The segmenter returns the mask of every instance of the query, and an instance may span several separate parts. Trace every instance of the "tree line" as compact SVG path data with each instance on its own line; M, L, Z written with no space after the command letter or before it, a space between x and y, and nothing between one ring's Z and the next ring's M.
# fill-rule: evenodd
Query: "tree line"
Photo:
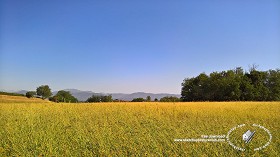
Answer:
M50 87L47 85L42 85L38 87L37 87L36 91L30 91L26 92L26 97L30 98L35 97L45 99L47 99L47 97L50 101L57 102L69 102L73 103L78 102L78 99L76 98L68 91L61 90L56 93L56 95L52 96L52 93Z
M255 68L257 67L250 68L249 72L245 72L241 67L235 68L237 69L218 72L213 72L208 75L204 73L202 73L195 77L185 79L182 84L181 97L182 101L280 101L280 69L264 71L260 71Z
M162 97L159 101L156 97L154 100L154 102L159 102L157 101L162 102L179 102L180 100L180 98L173 96L164 96L166 97ZM150 96L146 96L148 97L146 99L142 98L135 98L131 101L134 102L150 102L152 101Z
M30 98L35 97L45 99L49 99L50 101L57 102L65 102L74 103L78 102L78 99L76 98L68 91L61 90L56 93L56 95L52 96L52 93L50 87L47 85L42 85L38 87L37 87L36 91L30 91L26 92L26 97ZM112 95L92 95L92 96L88 98L85 102L104 102L123 101L121 100L113 100ZM176 102L181 100L179 98L170 96L169 98L168 96L160 99L159 101L164 102ZM152 101L150 96L146 96L148 97L146 99L142 98L136 98L131 101L133 102L148 102ZM156 97L154 101L158 101L158 99Z
M168 102L191 101L280 101L280 69L264 71L260 71L256 69L256 67L250 68L249 72L245 72L241 67L237 67L236 69L219 72L213 72L208 75L204 73L202 73L195 77L189 78L184 79L182 85L181 94L181 98L173 97L174 96L167 97L169 96L164 97L159 100L156 98L152 101L150 96L147 96L146 99L142 98L134 98L131 102L148 102L153 101ZM50 87L47 85L44 85L37 87L36 91L30 91L26 93L26 97L30 98L33 97L39 97L43 99L48 99L55 102L69 102L73 103L78 102L78 99L73 96L69 91L60 90L53 97ZM113 100L112 95L93 95L87 99L86 102L104 102L123 101L121 100Z
M15 96L24 96L24 94L13 93L0 91L0 95L4 95Z

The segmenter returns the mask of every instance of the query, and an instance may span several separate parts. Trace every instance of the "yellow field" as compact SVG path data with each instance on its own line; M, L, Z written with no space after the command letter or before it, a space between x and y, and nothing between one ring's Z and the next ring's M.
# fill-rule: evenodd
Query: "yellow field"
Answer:
M44 101L40 102L22 102L0 101L0 156L113 156L185 156L246 156L250 155L261 156L280 156L280 102L206 102L184 103L158 103L154 102L138 103L106 103L78 104L52 103ZM175 142L174 139L201 138L201 135L226 135L230 129L240 124L250 125L255 123L265 127L272 133L272 142L265 148L258 151L253 150L261 141L257 142L257 139L267 139L266 135L257 130L256 137L250 145L243 146L241 138L237 141L238 145L246 147L246 151L239 151L230 146L228 142ZM237 130L230 135L233 136L239 131L243 132L245 128L242 130ZM234 136L232 140L236 140Z
M9 102L16 103L14 102L19 103L47 103L51 101L49 101L43 100L39 98L29 98L21 96L14 96L4 95L0 95L0 103L5 103Z

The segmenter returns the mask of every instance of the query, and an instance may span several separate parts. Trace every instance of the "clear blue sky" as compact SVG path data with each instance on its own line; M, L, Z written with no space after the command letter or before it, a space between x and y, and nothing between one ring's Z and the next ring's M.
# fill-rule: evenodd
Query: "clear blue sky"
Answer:
M54 90L73 88L98 92L119 92L128 93L140 91L158 93L180 93L183 78L195 76L202 72L207 73L231 69L240 66L247 70L249 65L255 64L259 66L259 70L264 70L280 68L280 0L178 0L174 1L168 0L141 0L135 1L109 0L0 0L0 90L16 90L20 89L35 90L39 85L48 84Z

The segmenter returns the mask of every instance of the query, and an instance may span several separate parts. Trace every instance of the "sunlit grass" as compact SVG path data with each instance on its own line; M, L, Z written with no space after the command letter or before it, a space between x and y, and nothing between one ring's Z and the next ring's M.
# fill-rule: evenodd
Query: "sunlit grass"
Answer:
M158 103L154 102L140 103L104 103L80 104L48 103L44 102L38 103L2 103L0 105L0 155L3 156L75 156L142 156L146 155L151 156L175 156L179 155L186 156L232 156L253 155L260 156L264 155L279 156L280 144L279 136L280 106L280 102L207 102L185 103ZM270 130L273 136L273 142L265 149L257 152L251 151L240 152L232 148L227 142L215 143L200 143L174 142L174 138L200 138L201 135L218 135L225 134L233 127L242 123L249 124L257 123L264 126Z
M4 95L0 95L0 103L9 103L7 102L15 103L13 102L22 103L33 103L31 102L35 103L33 102L39 103L43 103L41 102L46 103L50 101L39 99L41 98L28 98L24 96L14 96Z

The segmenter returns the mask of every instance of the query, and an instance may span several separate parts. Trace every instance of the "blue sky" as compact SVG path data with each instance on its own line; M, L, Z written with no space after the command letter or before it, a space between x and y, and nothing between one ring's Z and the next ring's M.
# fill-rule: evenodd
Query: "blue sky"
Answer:
M195 76L203 72L207 73L231 69L240 66L247 70L250 65L255 64L259 66L259 70L264 70L280 68L280 0L231 0L227 1L221 0L179 0L175 1L151 0L132 1L114 0L99 1L95 0L70 0L64 1L46 0L0 0L0 90L16 90L20 89L35 90L39 85L47 84L54 90L73 88L98 92L117 92L130 93L140 91L158 93L180 93L182 82L184 78Z

